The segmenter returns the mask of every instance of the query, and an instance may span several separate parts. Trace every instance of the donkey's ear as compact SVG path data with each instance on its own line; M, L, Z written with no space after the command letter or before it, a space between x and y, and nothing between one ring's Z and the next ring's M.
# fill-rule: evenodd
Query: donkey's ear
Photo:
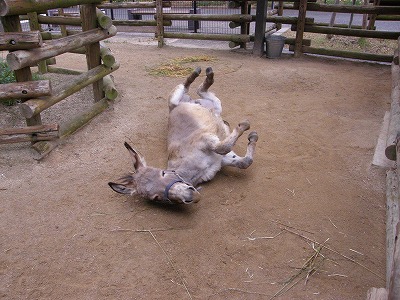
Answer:
M126 142L124 144L125 146L128 150L133 160L134 168L136 170L139 168L148 166L147 165L146 162L143 156L142 156L136 151Z
M132 195L136 193L136 189L128 187L126 185L114 183L113 182L109 182L108 184L114 191L118 193Z

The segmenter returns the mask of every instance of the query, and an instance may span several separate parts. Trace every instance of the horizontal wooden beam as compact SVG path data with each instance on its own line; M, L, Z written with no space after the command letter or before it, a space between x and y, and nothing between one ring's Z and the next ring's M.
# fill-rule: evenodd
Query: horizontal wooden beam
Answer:
M241 43L251 42L251 38L249 35L237 34L212 34L190 33L178 33L164 32L163 38L176 38L187 39L208 40L230 41L234 42Z
M109 68L103 65L100 65L88 71L77 76L72 81L65 84L54 89L53 95L45 97L38 99L31 99L25 102L20 104L20 110L22 114L25 118L31 118L44 110L49 107L57 103L76 92L89 85L101 79L105 76L113 72L119 68L119 64L117 62L113 67Z
M381 31L371 30L367 30L347 28L343 28L323 26L305 25L304 31L307 32L338 35L349 36L363 37L370 38L393 39L398 39L400 35L400 32ZM296 32L297 26L292 24L291 30Z
M113 20L113 24L116 26L157 26L157 21L155 20ZM164 27L165 26L171 26L173 21L167 20L163 22Z
M0 128L0 144L16 143L23 142L35 142L40 141L57 139L59 135L59 128L58 124L51 124L47 125L38 125L25 127L5 128Z
M400 6L382 6L360 5L362 6L354 5L334 5L314 3L307 3L307 11L316 11L331 12L344 13L367 14L393 15L400 14ZM298 9L298 3L294 3L294 9Z
M38 15L38 22L41 24L46 24L65 25L80 26L82 25L82 21L80 17L76 17L58 16L48 16Z
M50 40L43 46L39 48L28 50L20 50L9 53L6 58L9 66L12 70L18 70L22 68L35 65L39 61L65 53L89 44L91 44L115 35L117 31L114 25L110 29L106 30L98 28L90 30L73 35L54 40Z
M225 21L244 22L248 22L255 21L255 16L242 14L223 15L223 14L219 15L209 14L171 14L167 13L169 14L163 14L163 19L168 20L186 20L207 21Z
M18 82L3 84L0 85L0 99L26 99L33 98L50 95L52 90L51 88L51 84L49 80L41 80L37 81Z
M28 31L26 32L8 32L4 33L0 32L0 50L9 50L9 51L25 49L29 49L41 47L43 43L42 37L39 31Z
M131 1L133 2L115 2L111 3L107 2L104 2L96 6L99 8L102 9L112 9L127 8L125 9L134 8L156 8L156 2L152 1L153 2L135 2ZM164 4L163 7L165 7Z
M21 0L0 0L0 16L21 15L26 14L30 12L39 12L57 8L63 8L72 6L86 4L99 3L103 0L65 0L61 1L57 0L37 0L33 1Z

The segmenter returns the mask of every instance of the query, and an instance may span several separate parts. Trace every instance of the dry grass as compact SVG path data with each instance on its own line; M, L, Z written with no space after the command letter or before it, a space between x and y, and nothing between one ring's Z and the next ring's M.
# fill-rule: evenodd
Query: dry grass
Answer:
M192 64L199 62L208 62L217 60L216 58L211 56L205 55L199 55L201 56L179 57L175 58L165 63L156 66L149 69L148 72L151 75L156 76L179 77L185 77L191 74L195 66Z

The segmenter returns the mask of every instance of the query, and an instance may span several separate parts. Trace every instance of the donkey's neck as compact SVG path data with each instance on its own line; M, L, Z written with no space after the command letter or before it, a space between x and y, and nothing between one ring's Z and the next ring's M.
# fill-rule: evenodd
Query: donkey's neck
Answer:
M220 169L220 166L216 165L210 165L206 168L202 168L198 166L194 165L187 166L185 163L178 165L169 164L169 168L174 170L184 181L196 187L198 185L203 182L211 180Z

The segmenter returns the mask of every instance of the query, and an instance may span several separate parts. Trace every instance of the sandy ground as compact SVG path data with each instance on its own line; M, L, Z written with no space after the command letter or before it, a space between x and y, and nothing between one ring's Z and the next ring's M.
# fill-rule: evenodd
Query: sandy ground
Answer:
M297 59L287 56L275 60L254 57L243 52L167 47L160 49L143 41L137 44L119 38L108 43L122 67L113 74L120 96L112 106L57 148L44 160L37 162L29 144L0 145L0 298L8 299L270 299L288 283L294 286L276 299L365 299L369 287L385 287L385 170L372 166L371 162L385 112L390 107L390 66L308 57ZM217 59L210 63L197 63L204 68L211 64L217 77L212 89L223 101L223 117L232 124L248 118L260 137L253 166L246 170L224 168L213 181L203 185L201 202L190 206L156 205L142 199L115 194L106 184L130 170L130 160L122 142L127 141L145 156L148 164L158 167L166 166L167 95L183 79L148 75L147 69L174 57L207 55ZM44 123L65 119L77 108L68 100L44 118ZM86 67L82 56L67 54L57 58L58 66L77 69ZM318 243L325 243L316 260L298 276L300 270L318 250ZM243 136L236 148L238 153L244 153L247 140ZM11 112L4 110L0 116L3 121ZM91 101L84 96L78 96L78 102Z

